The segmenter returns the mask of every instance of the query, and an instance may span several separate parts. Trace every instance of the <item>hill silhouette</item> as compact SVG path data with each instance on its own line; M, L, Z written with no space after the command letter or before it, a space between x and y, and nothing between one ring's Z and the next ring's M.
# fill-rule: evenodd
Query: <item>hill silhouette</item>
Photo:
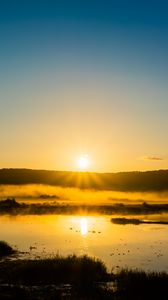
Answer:
M77 187L83 189L109 190L122 191L168 191L168 170L149 171L141 172L130 172L108 173L101 173L79 172L57 171L40 170L24 169L0 169L0 184L18 185L19 184L42 184L58 186L65 187Z

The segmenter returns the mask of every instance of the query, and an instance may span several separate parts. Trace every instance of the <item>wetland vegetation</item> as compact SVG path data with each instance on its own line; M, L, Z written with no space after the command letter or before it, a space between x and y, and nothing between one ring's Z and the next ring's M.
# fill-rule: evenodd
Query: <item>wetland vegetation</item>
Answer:
M78 213L82 211L88 213L96 213L112 215L114 214L133 215L138 215L157 214L161 213L168 212L168 204L149 204L145 202L141 204L130 204L118 203L101 205L97 204L83 204L79 205L66 203L49 202L41 203L23 203L17 202L14 198L10 199L0 200L0 214L40 214L73 214Z
M147 220L143 220L135 218L123 218L119 217L121 218L112 218L111 221L112 223L117 224L125 225L128 224L138 225L143 224L159 224L168 225L168 221L157 221Z
M68 257L57 256L47 259L25 260L0 260L0 299L25 299L29 300L32 299L36 300L43 299L47 300L62 299L104 299L125 300L138 299L136 300L157 299L166 300L168 293L168 273L145 272L140 270L135 270L121 269L116 273L108 272L104 263L100 260L86 256L77 256L73 255Z
M160 203L154 202L149 202L142 198L140 202L122 201L110 202L100 203L93 201L73 203L63 198L58 193L48 193L47 189L46 192L38 193L34 202L29 201L32 197L27 197L26 201L12 197L1 198L0 205L0 213L2 220L2 224L8 224L8 219L3 219L8 215L11 220L12 224L10 228L15 228L15 236L19 243L17 231L20 225L17 226L17 218L27 218L25 221L18 219L18 224L24 224L26 232L25 236L26 242L29 236L29 252L26 259L23 251L16 250L4 241L0 241L0 299L9 300L21 299L30 300L79 299L83 300L96 299L128 300L137 299L137 300L156 299L167 300L168 290L168 273L159 271L155 272L143 270L139 270L139 265L144 258L135 261L134 268L127 268L122 264L138 258L137 253L143 246L140 241L135 247L130 246L134 241L134 237L131 239L132 232L127 232L127 237L124 236L126 232L120 231L119 243L115 236L115 232L119 232L115 226L130 224L137 225L167 225L168 204L165 200ZM86 252L86 255L79 255L77 251L70 255L67 254L62 256L61 250L58 255L54 254L47 257L47 252L50 247L54 249L60 249L67 252L82 241L82 252L85 248L85 244L91 248L95 246L98 240L102 238L106 236L101 254L98 259ZM146 257L145 263L147 264L151 261L151 267L156 256L161 262L167 258L165 250L162 254L162 243L166 246L166 239L162 238L154 245L154 237L152 237L150 248L151 258ZM93 215L107 216L109 226L114 226L108 232L103 229L106 223L106 218L102 223L100 228L93 227L89 222L85 216L95 216ZM38 223L32 225L32 218L42 217L47 218L43 227L39 227L35 233L36 240L30 240L29 234L35 229ZM44 233L46 228L51 229L48 232L58 245L45 244L46 252L45 256L40 256L40 250L44 255L41 240L51 243ZM102 173L102 178L106 178L106 184L108 181L107 189L114 185L107 178L110 178L114 180L115 176L109 177ZM100 258L109 250L107 262L109 263L107 268ZM77 215L81 216L78 221L82 229L80 229L74 218L74 224L69 217ZM120 179L117 184L120 190L128 189L132 189L128 182L124 187L119 186ZM47 226L47 220L50 220L49 215L58 216ZM64 223L65 228L59 227L56 230L56 221L60 225ZM101 189L102 187L92 184L91 188ZM60 221L68 216L67 223ZM7 229L8 241L10 240L10 234ZM140 239L145 232L139 232ZM137 174L136 178L140 178L142 174ZM10 175L5 184L10 182ZM44 184L44 177L44 173L41 180ZM119 179L124 178L121 173ZM149 250L146 245L146 254ZM22 258L18 253L23 253ZM72 182L67 185L73 186ZM38 180L33 179L36 184ZM108 267L112 265L111 271ZM38 234L41 235L38 241ZM32 183L27 179L27 183ZM57 219L60 214L60 220ZM81 188L85 189L86 185ZM6 239L6 235L2 236ZM111 240L108 245L109 238Z

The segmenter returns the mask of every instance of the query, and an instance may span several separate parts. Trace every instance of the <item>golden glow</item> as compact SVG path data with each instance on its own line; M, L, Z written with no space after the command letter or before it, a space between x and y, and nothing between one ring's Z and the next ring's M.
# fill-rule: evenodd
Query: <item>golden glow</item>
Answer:
M89 168L90 164L90 160L88 155L86 154L84 154L80 156L77 161L77 165L79 169L83 170L87 170Z
M82 235L86 235L88 232L88 222L86 218L84 217L83 216L80 220L80 230Z

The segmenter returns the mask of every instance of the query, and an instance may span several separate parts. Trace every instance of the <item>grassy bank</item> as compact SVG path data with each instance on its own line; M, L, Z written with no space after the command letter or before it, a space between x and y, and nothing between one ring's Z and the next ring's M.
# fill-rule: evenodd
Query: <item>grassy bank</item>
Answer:
M94 259L87 256L78 257L74 255L65 257L58 256L51 258L46 259L24 260L17 260L6 262L2 262L0 265L0 281L4 283L7 282L13 284L13 283L18 284L17 283L30 285L53 284L77 284L88 285L94 282L98 282L105 281L109 280L109 275L105 266L100 260Z
M17 299L34 300L74 299L83 300L99 299L126 300L147 300L151 299L168 300L168 273L147 273L137 270L120 270L117 274L109 273L102 261L86 256L74 256L63 257L59 256L47 259L25 260L15 260L11 261L7 260L0 261L0 299L13 300Z
M132 300L130 299L139 300L144 300L148 299L156 300L154 299L164 300L168 299L168 274L166 273L145 273L144 271L132 270L121 270L116 276L115 283L116 281L116 291L115 296L117 296L113 299L119 300L123 299L124 300Z
M107 287L106 283L111 280L111 274L108 273L105 264L99 260L85 256L78 257L74 255L66 257L57 256L49 259L27 260L3 261L0 264L0 299L43 299L47 300L62 299L111 299L112 293Z

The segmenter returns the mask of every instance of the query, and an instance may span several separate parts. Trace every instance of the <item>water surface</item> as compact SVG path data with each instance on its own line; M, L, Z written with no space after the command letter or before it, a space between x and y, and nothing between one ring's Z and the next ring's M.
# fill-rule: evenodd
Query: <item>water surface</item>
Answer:
M140 268L146 270L168 271L168 225L145 224L137 225L119 225L111 223L111 216L101 215L59 215L23 216L20 215L16 216L0 216L0 232L1 240L5 240L12 245L18 247L18 249L27 253L22 254L21 257L44 257L57 254L63 255L72 254L82 255L87 254L102 259L110 270L116 270L123 267L134 268ZM162 219L168 218L168 215L163 215ZM150 216L153 218L158 219L158 216Z

